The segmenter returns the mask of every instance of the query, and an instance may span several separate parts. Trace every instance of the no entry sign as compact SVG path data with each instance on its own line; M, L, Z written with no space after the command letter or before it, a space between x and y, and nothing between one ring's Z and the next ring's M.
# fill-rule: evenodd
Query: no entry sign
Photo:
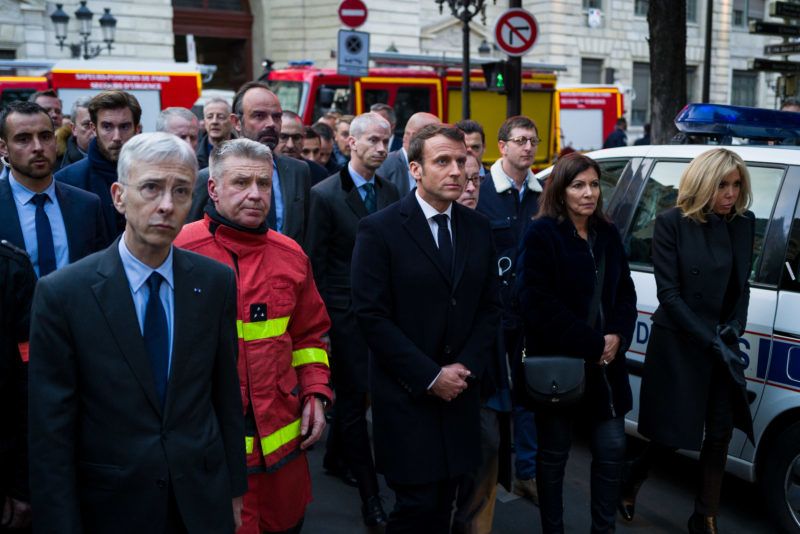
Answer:
M338 14L340 19L343 24L351 28L356 28L364 24L367 18L368 11L366 5L360 0L344 0L340 6L339 5Z
M522 56L532 48L538 36L538 26L535 18L529 11L515 7L506 11L499 16L494 27L494 34L495 42L502 51L510 56Z

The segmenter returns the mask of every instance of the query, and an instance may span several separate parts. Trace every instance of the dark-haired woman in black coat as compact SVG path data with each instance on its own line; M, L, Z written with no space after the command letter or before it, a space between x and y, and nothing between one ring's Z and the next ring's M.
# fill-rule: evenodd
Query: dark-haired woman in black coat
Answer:
M582 403L569 408L536 408L536 425L538 430L537 479L542 527L544 534L564 532L562 494L564 471L571 443L572 424L577 420L589 427L593 459L591 473L591 498L592 532L613 532L625 449L624 414L632 408L632 398L625 361L625 352L631 340L637 315L635 291L618 230L603 216L598 164L588 157L575 153L563 157L556 163L542 197L539 214L529 227L524 238L520 266L520 302L527 342L527 355L566 355L585 359L586 387ZM589 307L597 283L603 283L599 310L595 324L588 324ZM605 265L603 280L598 280L598 267L602 257Z
M751 200L749 173L742 159L728 149L716 148L697 156L684 171L679 184L677 206L656 217L653 240L653 261L659 306L652 317L653 324L644 365L640 397L639 432L652 441L634 464L623 490L621 512L628 521L633 518L635 497L651 465L666 452L679 448L700 451L700 486L688 527L690 533L716 533L722 480L733 427L741 428L752 438L752 423L744 385L743 367L730 366L723 357L726 345L738 354L738 340L744 331L749 301L749 278L752 262L755 224L753 214L747 210Z

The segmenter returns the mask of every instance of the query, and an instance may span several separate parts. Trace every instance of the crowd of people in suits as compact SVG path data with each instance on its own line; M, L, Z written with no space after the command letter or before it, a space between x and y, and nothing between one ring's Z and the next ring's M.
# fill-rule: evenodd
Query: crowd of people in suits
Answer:
M639 429L652 443L626 470L624 416L633 406L625 359L637 316L635 291L619 232L603 214L598 163L579 153L562 156L544 182L531 172L540 138L536 124L525 115L508 118L496 134L501 158L484 168L486 134L478 122L466 120L450 126L426 111L411 115L399 136L394 109L383 103L356 117L329 112L309 128L262 82L248 82L230 102L216 98L205 103L202 120L181 107L162 110L154 133L141 133L141 106L132 94L113 89L74 103L66 129L59 99L52 91L34 94L29 102L12 102L0 115L0 329L0 477L1 531L31 528L38 533L300 533L313 491L306 452L328 429L323 469L358 489L364 525L393 533L490 533L498 483L539 505L543 533L564 532L562 486L574 425L591 435L591 532L613 532L617 512L633 521L636 495L654 461L678 448L700 450L702 478L689 532L715 532L727 446L734 427L753 433L731 358L746 323L753 236L749 175L741 158L722 148L696 157L681 179L677 206L656 219L653 256L660 303L645 364ZM586 361L583 400L566 408L533 403L526 393L523 360L557 353ZM385 512L377 474L384 476L395 497L391 513ZM712 264L697 257L712 250Z

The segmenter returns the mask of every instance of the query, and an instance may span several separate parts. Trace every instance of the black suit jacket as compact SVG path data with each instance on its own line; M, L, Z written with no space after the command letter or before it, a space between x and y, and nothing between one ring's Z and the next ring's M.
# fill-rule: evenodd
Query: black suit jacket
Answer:
M359 227L352 264L353 305L363 334L372 353L370 371L374 432L377 466L390 481L403 484L421 484L453 478L474 468L480 459L479 383L475 383L453 401L446 402L426 392L443 365L460 361L476 376L480 377L494 347L500 319L497 274L489 222L480 214L454 203L452 209L455 247L453 271L442 266L432 233L414 194L410 193L398 202L362 220Z
M292 238L300 244L304 242L306 223L309 210L309 200L311 185L310 171L307 164L296 159L280 156L273 156L278 171L284 209L282 234ZM202 219L205 207L209 199L208 188L209 168L200 170L194 189L192 205L186 223Z
M58 181L55 181L55 188L66 231L70 264L109 245L99 198L94 194ZM26 249L18 214L9 181L3 178L0 182L0 239L5 239L21 249Z
M335 384L338 389L352 389L363 392L367 391L368 350L357 326L351 304L351 286L350 282L351 262L359 221L368 214L360 195L349 173L348 167L343 167L340 172L327 178L311 189L310 212L305 246L312 264L316 283L332 320L331 337L333 355L332 359ZM374 177L377 210L380 210L400 199L395 187L378 176Z
M30 437L32 505L37 511L33 530L38 533L86 534L164 532L171 491L189 533L234 533L231 498L243 494L247 488L244 443L244 424L236 366L237 338L235 316L236 292L233 272L215 261L177 248L173 250L174 288L174 338L171 370L164 408L159 402L129 286L115 241L110 247L39 280L32 308L30 383Z

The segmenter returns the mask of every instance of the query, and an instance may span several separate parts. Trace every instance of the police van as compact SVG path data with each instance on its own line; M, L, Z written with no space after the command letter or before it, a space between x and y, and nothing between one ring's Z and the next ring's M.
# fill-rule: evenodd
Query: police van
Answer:
M627 355L635 406L625 419L628 434L637 435L638 401L642 367L651 329L650 319L658 304L651 254L651 245L656 215L676 205L678 185L682 172L693 158L712 148L709 144L723 145L741 156L747 165L751 176L756 230L754 257L750 276L751 292L746 332L739 341L740 351L748 362L745 374L756 440L754 445L737 429L729 447L727 470L736 476L760 484L771 517L786 531L800 531L800 147L794 146L800 138L800 114L707 104L690 104L678 116L676 124L684 141L706 143L622 147L588 153L602 167L601 185L605 211L621 231L638 297L638 319L632 343ZM542 180L549 173L548 169L536 176Z

